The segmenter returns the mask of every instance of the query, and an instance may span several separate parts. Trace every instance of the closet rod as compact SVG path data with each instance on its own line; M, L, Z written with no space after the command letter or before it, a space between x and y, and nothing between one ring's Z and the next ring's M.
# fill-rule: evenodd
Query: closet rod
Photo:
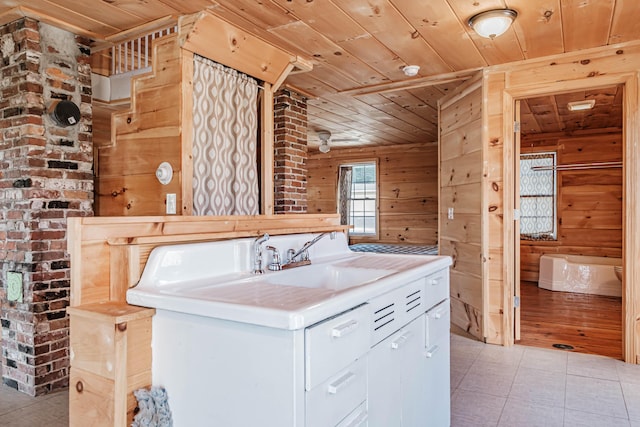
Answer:
M622 162L620 161L618 162L603 162L568 164L564 165L550 166L535 166L531 167L531 171L545 171L554 170L559 171L582 170L596 169L615 168L622 168Z

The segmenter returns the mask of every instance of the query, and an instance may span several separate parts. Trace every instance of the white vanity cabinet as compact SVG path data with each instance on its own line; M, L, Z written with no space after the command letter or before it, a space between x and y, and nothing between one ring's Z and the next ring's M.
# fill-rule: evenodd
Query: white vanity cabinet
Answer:
M322 250L330 255L309 266L255 275L242 270L246 263L236 262L239 269L216 275L217 269L197 268L214 254L247 253L245 240L159 247L152 251L139 284L127 292L128 303L156 308L152 323L152 385L166 388L175 426L274 427L408 427L443 426L449 417L448 288L449 257L350 253L344 239L322 240L327 245L343 245ZM277 242L274 236L272 244L290 248L289 242Z
M369 427L385 427L389 426L408 427L446 427L450 425L449 330L448 270L437 272L425 278L407 285L395 291L390 301L390 295L383 295L370 302L374 325L378 324L377 338L386 337L381 341L374 339L374 345L369 354L369 390L368 395Z

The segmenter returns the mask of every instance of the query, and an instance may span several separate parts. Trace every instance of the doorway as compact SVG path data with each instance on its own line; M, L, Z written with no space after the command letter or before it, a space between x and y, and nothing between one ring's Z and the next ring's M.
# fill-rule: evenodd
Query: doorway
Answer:
M530 97L516 101L516 119L521 127L514 145L514 205L520 214L520 221L515 221L515 295L519 296L520 307L515 309L514 322L515 341L520 344L548 348L556 348L623 359L622 283L617 283L612 266L603 268L610 276L595 276L596 264L602 259L608 262L614 259L622 266L623 252L623 124L622 102L624 95L624 86L620 84L606 87ZM618 295L600 291L596 282L591 287L588 282L607 280L607 286L618 287ZM577 109L571 112L570 105L577 105ZM574 264L577 275L570 270ZM545 260L541 269L541 258ZM550 262L559 269L552 268Z

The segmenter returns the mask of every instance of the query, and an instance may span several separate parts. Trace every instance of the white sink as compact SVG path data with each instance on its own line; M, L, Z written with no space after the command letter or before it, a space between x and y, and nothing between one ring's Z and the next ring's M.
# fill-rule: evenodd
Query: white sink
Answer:
M307 288L322 288L334 290L342 290L363 285L380 279L396 272L395 270L379 269L370 269L350 267L346 267L334 264L323 264L315 265L311 265L270 273L257 277L257 281L267 283L271 285L291 286Z
M139 283L127 291L127 301L131 304L171 311L291 330L302 328L359 304L375 296L448 266L452 261L447 257L416 255L366 254L350 252L345 236L340 234L335 240L323 239L309 251L312 264L279 271L267 271L260 275L250 274L253 267L251 260L253 239L234 239L228 241L158 247L152 251ZM314 236L306 235L273 236L268 242L284 254L288 248L298 248ZM269 260L263 259L265 269Z

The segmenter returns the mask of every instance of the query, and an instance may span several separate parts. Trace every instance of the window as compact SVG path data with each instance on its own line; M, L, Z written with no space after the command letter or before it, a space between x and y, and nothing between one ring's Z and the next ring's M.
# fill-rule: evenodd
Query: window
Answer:
M520 159L520 229L521 238L527 240L556 240L556 222L556 152L550 152L531 154L521 154Z
M377 191L376 172L376 163L371 163L361 163L341 166L340 173L341 177L349 176L348 170L351 170L349 186L349 179L341 179L342 183L350 190L346 191L341 190L340 194L349 202L340 205L348 209L346 216L348 219L348 225L352 226L351 234L376 234Z

